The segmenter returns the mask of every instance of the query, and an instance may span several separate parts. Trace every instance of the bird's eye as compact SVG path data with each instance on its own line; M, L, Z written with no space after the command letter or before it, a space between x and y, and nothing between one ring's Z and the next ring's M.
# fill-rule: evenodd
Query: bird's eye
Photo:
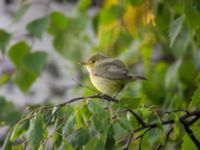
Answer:
M95 60L92 60L92 63L95 63Z

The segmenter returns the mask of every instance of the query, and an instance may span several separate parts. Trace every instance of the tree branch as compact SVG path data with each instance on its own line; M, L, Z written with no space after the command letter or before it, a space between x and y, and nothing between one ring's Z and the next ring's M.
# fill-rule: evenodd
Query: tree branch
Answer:
M186 132L191 139L198 148L200 148L200 141L198 141L198 140L195 136L193 132L189 127L190 126L184 123L183 124L184 127Z
M200 143L196 137L194 135L192 131L189 127L189 125L191 125L200 118L200 111L192 111L194 112L189 112L183 115L179 118L179 120L184 126L187 133L191 139L195 144L199 149L200 147ZM126 146L124 149L124 150L128 150L128 148L133 138L133 135L138 132L143 130L147 129L148 131L157 127L158 127L158 123L156 121L155 123L151 123L147 124L144 126L138 128L134 130L133 130L128 138ZM173 119L169 120L166 120L161 122L161 123L163 126L168 125L175 123L175 120ZM189 121L189 118L193 118L191 119Z

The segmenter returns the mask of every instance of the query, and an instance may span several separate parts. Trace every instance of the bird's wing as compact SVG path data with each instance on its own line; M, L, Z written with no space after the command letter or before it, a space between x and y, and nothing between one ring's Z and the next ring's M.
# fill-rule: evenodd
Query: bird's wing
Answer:
M93 75L106 78L108 79L119 80L123 80L121 79L127 80L132 78L132 76L130 76L128 71L124 64L120 60L116 59L109 59L104 61L99 64L97 64L95 68L94 68L92 72L93 72Z

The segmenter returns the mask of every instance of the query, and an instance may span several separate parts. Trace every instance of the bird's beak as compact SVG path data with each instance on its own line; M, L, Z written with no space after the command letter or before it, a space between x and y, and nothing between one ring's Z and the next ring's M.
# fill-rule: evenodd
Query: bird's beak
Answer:
M88 62L81 62L78 64L84 65L88 65Z

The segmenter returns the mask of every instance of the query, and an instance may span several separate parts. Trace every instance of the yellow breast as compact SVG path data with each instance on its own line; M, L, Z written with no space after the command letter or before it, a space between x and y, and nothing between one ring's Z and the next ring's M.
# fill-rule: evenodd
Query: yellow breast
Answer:
M120 93L120 91L124 85L125 84L124 81L120 80L113 80L105 78L92 75L90 75L90 78L92 83L97 89L98 90L103 93L108 95L112 95L110 96L117 94L119 91Z

